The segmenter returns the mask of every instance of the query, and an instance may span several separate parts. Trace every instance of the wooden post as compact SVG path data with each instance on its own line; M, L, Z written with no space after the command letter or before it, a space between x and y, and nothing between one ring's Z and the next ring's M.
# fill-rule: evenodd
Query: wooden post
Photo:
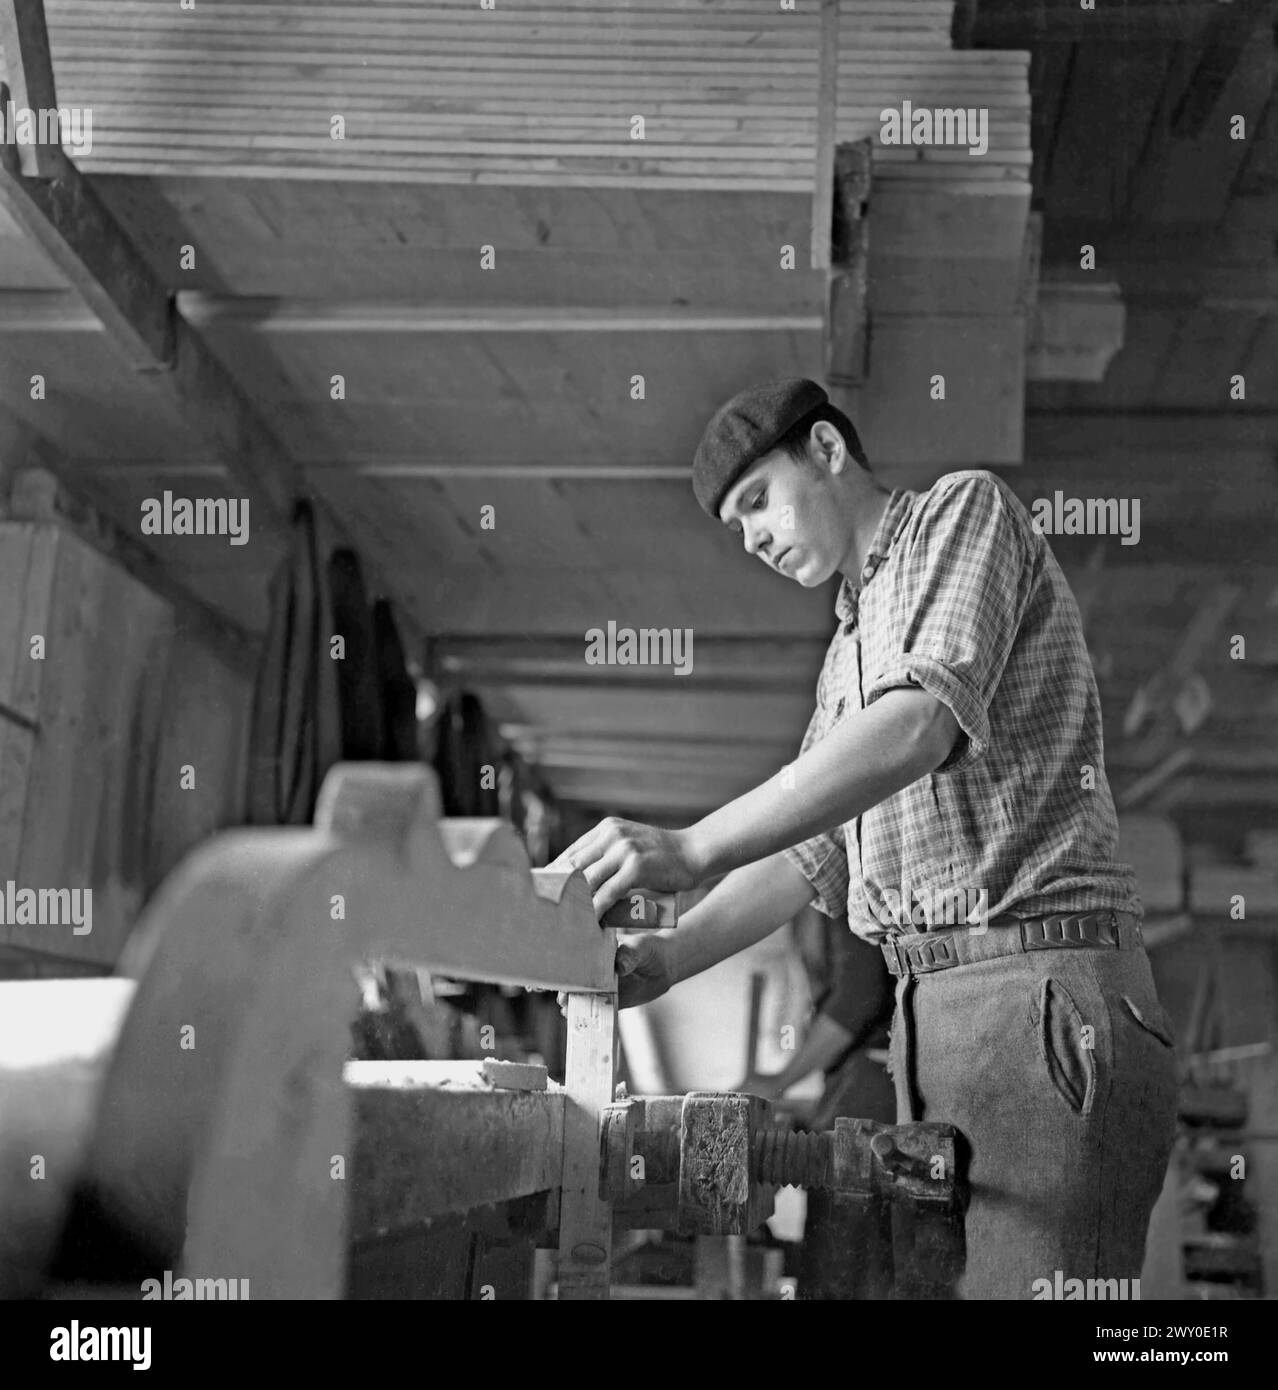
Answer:
M837 113L839 0L822 0L820 37L815 181L813 203L811 250L811 268L828 271L831 263L830 248L833 213L835 144Z
M15 110L56 111L58 107L46 22L41 0L0 0L0 45L3 49ZM56 136L53 144L18 144L16 158L22 175L46 179L56 177L66 162ZM0 123L7 117L7 107L0 112Z
M603 1109L613 1100L616 1063L616 994L568 994L567 1016L568 1028L565 1085L568 1097L564 1118L564 1152L560 1225L559 1299L564 1300L606 1300L609 1291L612 1226L612 1205L600 1197L600 1135Z

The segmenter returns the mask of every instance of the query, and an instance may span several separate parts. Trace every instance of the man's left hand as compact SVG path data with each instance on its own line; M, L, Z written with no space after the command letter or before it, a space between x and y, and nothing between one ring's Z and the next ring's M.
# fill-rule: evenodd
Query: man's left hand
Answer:
M697 864L688 830L667 830L610 816L569 846L549 867L555 869L574 868L581 872L592 890L594 911L597 918L633 889L672 893L695 888L703 876Z

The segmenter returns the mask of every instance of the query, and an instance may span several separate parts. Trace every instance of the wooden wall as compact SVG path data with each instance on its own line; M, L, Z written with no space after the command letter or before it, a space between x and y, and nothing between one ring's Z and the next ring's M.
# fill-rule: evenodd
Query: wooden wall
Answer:
M180 603L157 593L56 520L0 520L0 908L7 888L92 889L91 931L77 935L70 923L16 923L0 910L0 976L63 974L110 968L149 893L190 847L216 829L242 820L245 742L253 672L212 650L198 637Z

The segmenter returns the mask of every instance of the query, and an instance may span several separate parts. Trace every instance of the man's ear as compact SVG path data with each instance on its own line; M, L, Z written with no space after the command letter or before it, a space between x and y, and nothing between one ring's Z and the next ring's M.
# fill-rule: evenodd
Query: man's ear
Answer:
M818 452L829 472L833 475L840 473L846 465L848 454L845 444L838 430L830 421L817 421L812 428L812 436L818 444Z

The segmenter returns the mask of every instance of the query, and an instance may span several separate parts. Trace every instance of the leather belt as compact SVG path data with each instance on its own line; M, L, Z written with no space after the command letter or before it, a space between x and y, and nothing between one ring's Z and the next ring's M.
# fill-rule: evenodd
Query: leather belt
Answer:
M895 935L880 943L889 971L898 978L924 974L1008 955L1046 949L1077 948L1135 949L1143 946L1140 916L1129 912L1107 910L1076 914L1064 914L1028 919L1005 917L991 919L986 930L978 933L968 928L951 929Z

